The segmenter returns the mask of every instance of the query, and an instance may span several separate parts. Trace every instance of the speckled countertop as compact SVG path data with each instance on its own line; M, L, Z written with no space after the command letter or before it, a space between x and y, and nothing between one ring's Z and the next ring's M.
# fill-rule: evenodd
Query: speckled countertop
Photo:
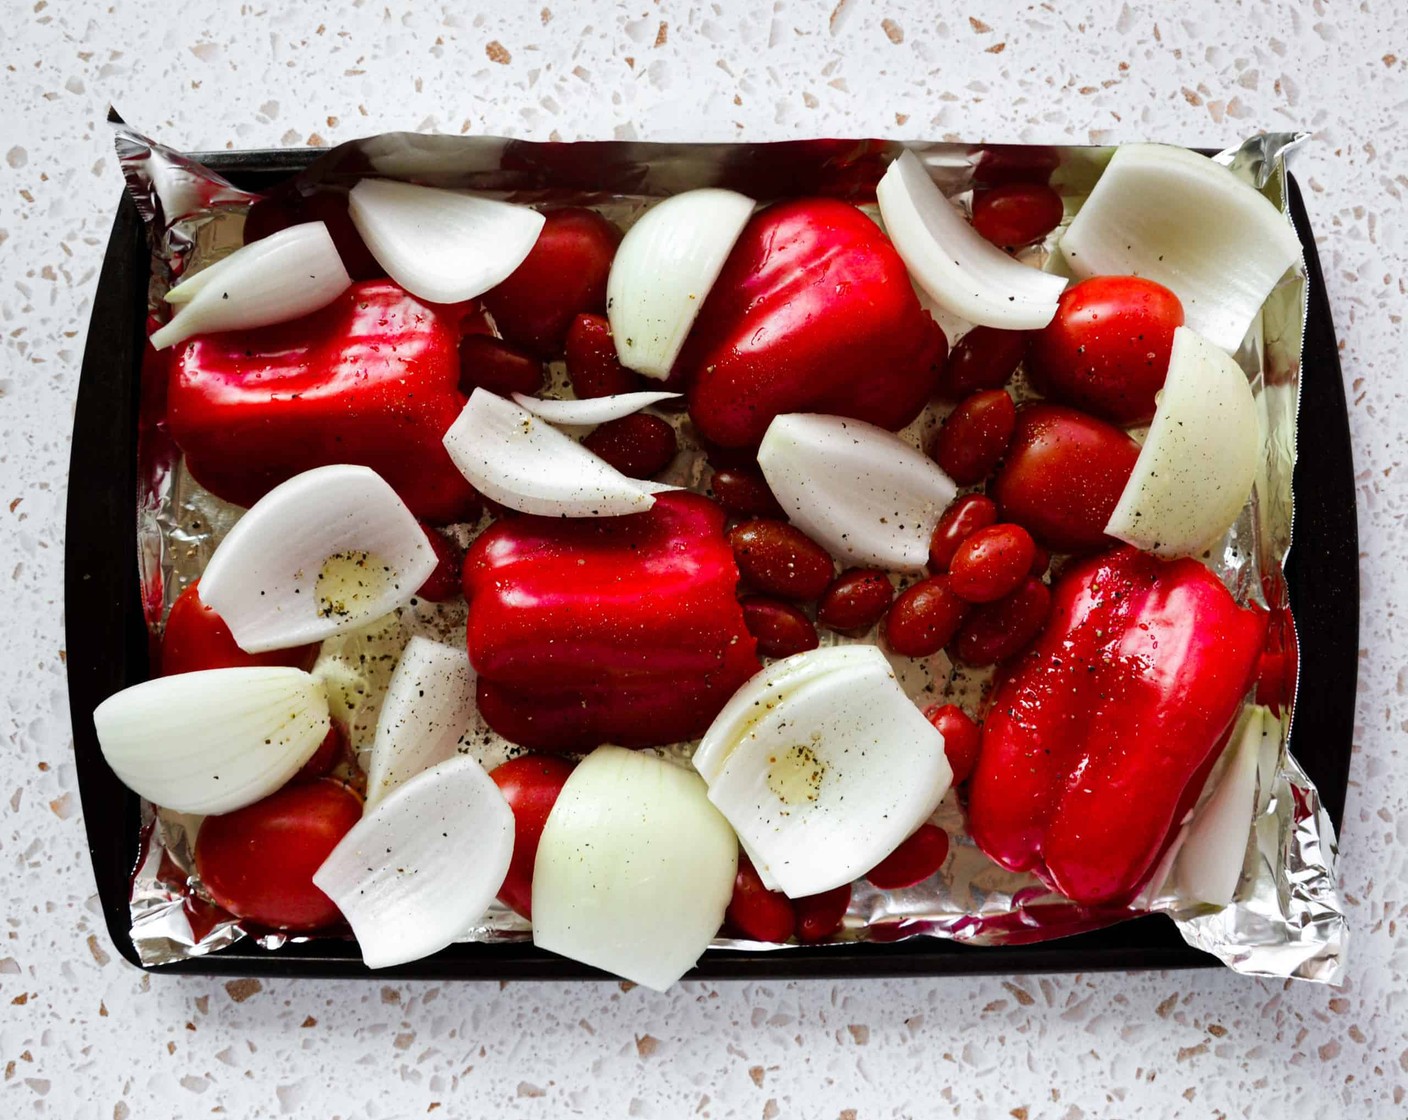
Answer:
M0 963L0 1115L137 1118L182 1115L369 1117L484 1114L781 1117L1404 1116L1408 1108L1408 713L1408 571L1402 559L1405 500L1405 193L1403 119L1408 110L1408 13L1393 0L1346 3L936 3L876 0L513 5L419 3L187 5L174 21L150 3L29 0L7 5L0 54L0 480L0 572L10 572L0 719L0 894L6 900ZM666 996L609 983L473 985L225 981L143 975L115 956L98 915L72 767L64 676L61 555L70 419L93 290L120 184L103 116L110 101L135 125L175 146L195 149L328 143L393 128L508 134L527 138L760 139L844 134L972 140L1109 142L1136 137L1221 146L1260 128L1307 128L1316 138L1294 166L1307 190L1340 336L1357 462L1364 598L1360 691L1341 873L1355 939L1343 989L1252 980L1221 972L1055 976L936 981L685 984Z

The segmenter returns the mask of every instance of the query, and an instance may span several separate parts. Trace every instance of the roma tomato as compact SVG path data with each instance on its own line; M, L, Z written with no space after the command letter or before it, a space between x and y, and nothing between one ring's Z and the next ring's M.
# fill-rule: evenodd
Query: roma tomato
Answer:
M949 566L949 586L953 592L971 603L987 603L1002 598L1014 590L1028 575L1036 556L1036 546L1029 533L1018 524L1000 523L979 530L960 545Z
M566 340L566 366L574 394L579 400L616 395L641 390L644 379L620 365L609 322L603 314L583 314L574 319Z
M792 600L814 600L826 590L834 575L834 563L826 549L789 523L772 519L755 519L734 527L727 535L743 580L751 586L769 594Z
M544 227L528 256L509 277L482 297L502 336L543 360L561 358L570 327L580 313L604 313L607 276L622 235L615 225L592 210L574 207L546 211Z
M576 764L563 758L526 754L503 763L489 773L513 811L515 830L513 854L504 882L498 893L499 900L525 918L531 918L532 876L541 834L551 809Z
M906 889L924 881L937 872L947 858L950 846L948 834L936 825L925 823L901 843L895 850L872 869L865 877L875 887L882 890Z
M987 240L1001 247L1021 247L1040 240L1058 226L1064 214L1064 204L1059 194L1046 183L1012 183L974 191L972 206L972 222L977 231Z
M1184 323L1184 311L1176 294L1153 281L1133 276L1101 276L1088 279L1065 289L1060 298L1056 315L1047 327L1031 335L1025 365L1034 389L1046 396L1126 427L1149 422L1155 411L1155 396L1164 384L1175 329Z
M743 517L781 517L785 514L760 471L752 470L744 467L722 466L714 470L711 482L712 494L731 515Z
M913 657L924 657L936 653L951 640L969 611L969 604L952 592L947 575L939 574L920 581L900 593L884 619L884 637L887 645L897 654Z
M227 814L206 816L198 833L195 851L195 867L207 891L218 905L237 917L276 929L307 930L325 927L342 920L337 906L313 884L312 877L336 845L362 817L362 800L348 786L332 779L324 778L289 785L253 804Z
M629 477L647 479L662 471L673 461L678 449L675 429L662 417L638 412L600 425L582 441L583 446Z
M957 635L955 652L958 660L975 667L982 667L1007 661L1025 649L1041 631L1050 612L1051 597L1049 586L1037 579L1028 577L1017 589L1004 598L977 608L967 618Z
M418 590L417 595L421 598L434 602L446 601L461 593L462 587L461 573L464 559L463 551L443 534L421 521L420 526L429 541L436 558L436 567Z
M788 941L794 934L796 920L792 903L783 893L767 890L750 860L740 854L734 890L725 915L725 931L737 936L753 940L779 943Z
M199 600L198 581L187 588L174 603L166 622L161 641L160 663L162 676L202 670L229 667L288 665L309 670L317 657L319 646L315 644L251 655L239 647L228 627L216 612Z
M852 891L850 883L820 894L794 899L793 904L796 921L796 936L800 943L815 943L827 940L841 930L850 901Z
M1103 530L1132 471L1141 448L1122 430L1084 413L1059 405L1031 403L1019 407L1011 444L991 490L1002 520L1015 522L1028 530L1038 544L1055 552L1088 552L1112 543Z
M973 394L964 400L943 422L931 447L931 456L952 480L962 486L973 485L983 480L997 467L1011 439L1016 420L1016 406L1005 390L995 389Z
M946 400L958 401L975 392L1000 388L1005 385L1023 359L1031 332L1006 330L978 325L963 335L955 345L939 379L938 394Z
M765 656L781 658L817 648L819 640L815 627L803 612L793 605L761 596L745 596L741 601L745 625L756 641L758 652Z
M486 334L475 333L464 337L459 344L460 377L459 385L462 392L469 396L478 387L500 396L509 397L516 392L531 396L536 395L544 385L544 367L538 359L513 344Z
M945 509L931 537L929 560L930 571L937 573L947 571L957 548L976 531L996 523L998 515L996 504L989 497L979 494L969 494L957 498Z
M951 704L929 706L923 713L931 724L943 735L945 754L952 772L952 784L956 786L966 781L971 774L976 764L981 742L981 728L961 707Z
M877 624L884 615L893 598L894 590L887 575L881 570L856 568L847 570L826 589L818 603L817 612L818 622L830 629L841 632L856 633L866 631Z

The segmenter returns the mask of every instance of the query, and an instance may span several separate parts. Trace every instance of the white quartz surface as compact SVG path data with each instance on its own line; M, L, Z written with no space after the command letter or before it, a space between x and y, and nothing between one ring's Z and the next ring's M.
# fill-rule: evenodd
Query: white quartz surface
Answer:
M896 0L482 4L381 2L201 4L9 0L0 37L0 572L8 573L0 752L0 1116L138 1118L193 1115L359 1117L527 1115L777 1117L1402 1117L1408 1111L1408 658L1405 547L1405 227L1408 16L1398 2L956 3ZM103 117L110 101L138 128L185 149L323 144L394 128L555 138L760 139L837 135L1050 142L1155 139L1221 147L1259 129L1308 129L1315 137L1296 162L1319 239L1341 344L1357 464L1364 604L1353 768L1340 867L1353 932L1349 977L1342 989L1247 979L1221 971L872 982L685 984L665 996L617 985L225 981L144 975L115 956L97 912L72 764L64 675L61 553L70 423L89 310L120 182Z

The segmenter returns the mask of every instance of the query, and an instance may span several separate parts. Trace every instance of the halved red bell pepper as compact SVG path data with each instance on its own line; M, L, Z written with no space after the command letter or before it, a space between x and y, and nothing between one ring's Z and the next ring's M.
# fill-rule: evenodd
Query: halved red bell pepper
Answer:
M358 283L321 311L281 325L198 336L186 345L172 365L167 396L168 424L194 478L218 497L248 507L279 483L310 468L337 463L364 464L380 473L416 515L436 524L461 520L476 511L477 495L449 458L440 440L466 403L458 387L462 308L424 304L388 279Z
M897 431L914 419L932 394L948 348L944 334L919 303L902 260L874 222L852 205L832 199L809 198L779 203L758 213L744 227L694 326L670 381L688 385L690 414L704 437L727 448L757 445L774 416L790 412L819 412L855 418Z
M1239 606L1217 577L1195 559L1164 561L1126 546L1076 563L1055 583L1050 620L1038 640L997 685L985 719L981 749L969 792L969 829L977 845L996 862L1012 870L1030 870L1071 899L1086 905L1127 903L1147 880L1204 783L1255 676L1265 631L1265 615Z
M682 491L659 494L650 511L622 517L568 520L519 516L497 523L474 542L465 561L464 586L469 605L467 650L478 675L478 706L490 726L513 742L545 751L583 750L605 742L632 747L659 745L699 737L735 690L760 667L736 594L739 575L723 532L724 512L708 499Z

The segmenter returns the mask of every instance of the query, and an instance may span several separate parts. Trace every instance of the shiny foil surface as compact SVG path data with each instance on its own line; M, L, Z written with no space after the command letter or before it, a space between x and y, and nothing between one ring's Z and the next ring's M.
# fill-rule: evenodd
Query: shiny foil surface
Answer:
M1219 910L1179 896L1178 841L1134 906L1096 910L1079 907L1027 874L1008 873L988 860L966 835L957 794L951 791L933 818L952 838L951 854L937 875L909 889L885 892L858 881L840 940L885 942L930 935L978 945L1023 944L1101 928L1148 912L1168 913L1186 941L1241 972L1337 983L1343 974L1347 929L1335 879L1336 835L1314 787L1286 748L1294 705L1259 758L1257 799L1235 900ZM476 191L518 202L589 204L624 228L660 197L702 186L728 186L764 202L783 195L824 194L852 200L874 215L874 186L890 159L905 147L915 151L947 194L964 203L979 158L1023 158L1027 149L824 139L767 144L531 143L500 139L392 133L341 145L321 156L295 178L300 188L346 188L368 174ZM1294 527L1292 480L1307 286L1303 264L1287 274L1270 296L1237 357L1249 376L1264 425L1264 458L1248 505L1213 554L1212 566L1240 602L1284 609L1288 601L1282 568ZM151 310L174 282L239 247L244 216L254 198L199 163L118 125L116 143L129 190L148 226L152 253ZM131 883L132 937L144 962L154 965L209 953L248 935L276 949L288 936L246 928L204 897L190 858L199 820L144 805L142 858ZM159 422L139 433L139 555L148 623L158 633L169 604L199 575L217 542L243 512L214 498L191 480ZM325 642L316 670L328 684L333 710L349 724L352 744L364 753L371 746L380 700L400 650L414 633L464 646L464 604L415 603L364 630ZM989 685L990 672L956 668L941 654L922 661L893 658L900 680L919 703L956 702L975 714ZM1286 212L1286 158L1301 137L1268 133L1216 157ZM1056 147L1041 152L1060 161L1053 180L1072 218L1112 153L1111 148ZM708 472L687 416L673 415L683 451L663 480L698 485ZM496 904L465 941L522 941L531 937L526 921ZM512 745L488 732L469 747L488 768L517 752ZM949 406L932 405L903 435L919 446ZM787 952L789 946L721 939L713 947ZM1040 266L1061 229L1023 257ZM567 393L561 362L552 367L551 396ZM952 343L968 325L936 313ZM678 744L665 752L684 759L693 744ZM483 526L456 527L463 544ZM1026 392L1018 375L1012 387L1019 398Z

